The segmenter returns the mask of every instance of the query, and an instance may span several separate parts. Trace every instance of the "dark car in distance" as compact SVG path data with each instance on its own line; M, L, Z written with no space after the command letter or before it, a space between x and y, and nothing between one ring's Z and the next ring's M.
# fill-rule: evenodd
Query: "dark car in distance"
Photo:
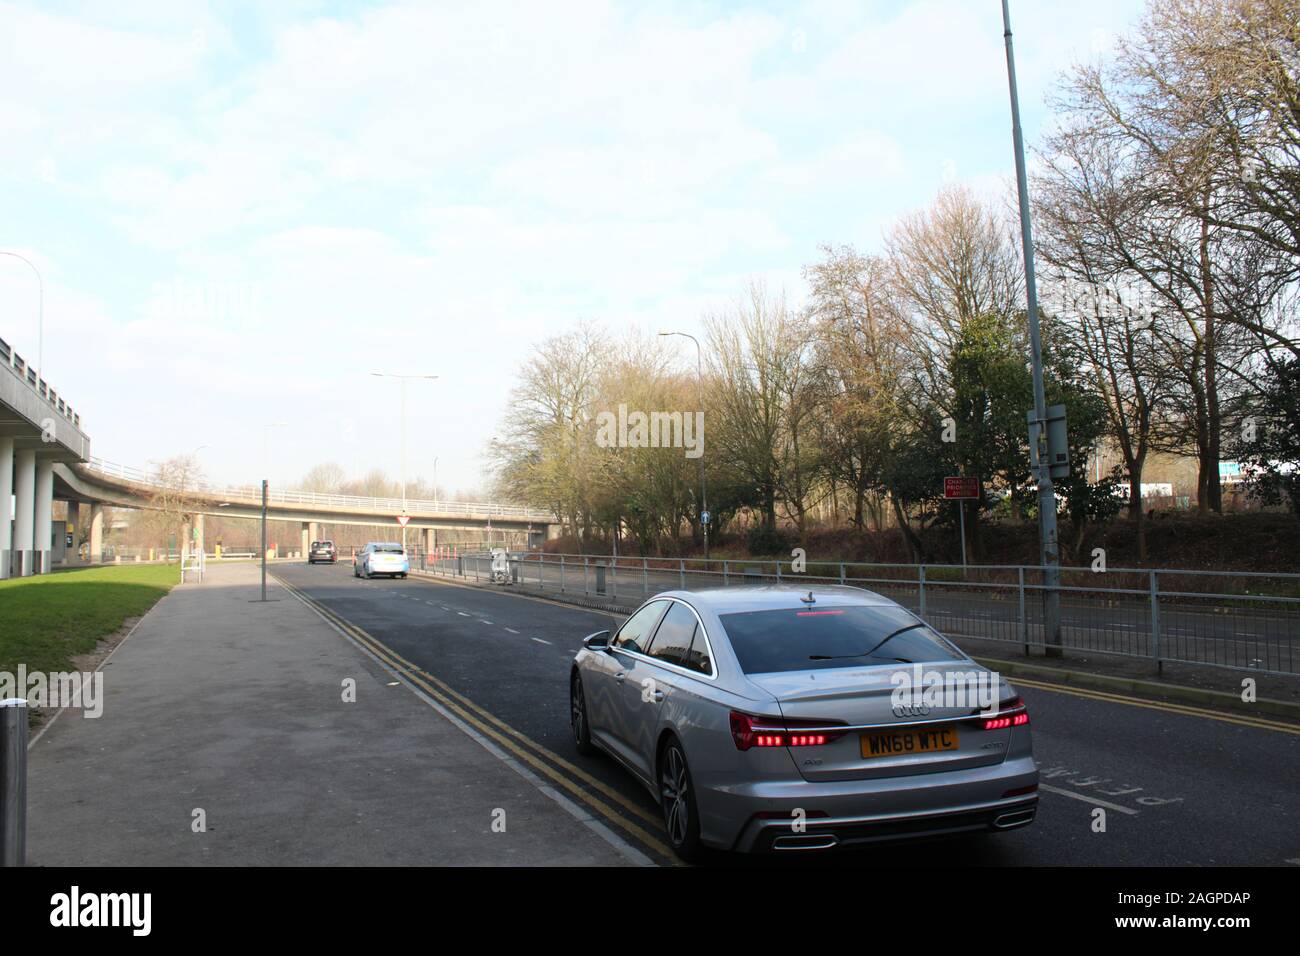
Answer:
M308 557L309 564L314 564L319 562L332 563L337 562L337 550L333 541L329 540L313 541L310 546Z

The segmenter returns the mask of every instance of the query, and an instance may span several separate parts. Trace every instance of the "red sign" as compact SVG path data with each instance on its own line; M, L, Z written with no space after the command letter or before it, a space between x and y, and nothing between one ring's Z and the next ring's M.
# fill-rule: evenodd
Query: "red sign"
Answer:
M409 515L403 514L398 515L396 519L399 526L404 528L409 522Z
M944 477L944 499L976 499L980 497L980 483L978 477L956 476Z

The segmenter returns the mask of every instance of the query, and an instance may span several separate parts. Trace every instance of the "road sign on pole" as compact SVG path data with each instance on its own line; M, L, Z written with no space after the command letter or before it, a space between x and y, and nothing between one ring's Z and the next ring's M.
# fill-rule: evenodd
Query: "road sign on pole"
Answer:
M968 476L950 476L944 478L944 499L971 499L980 497L980 483L978 477Z
M405 528L410 520L409 515L401 514L396 517L396 520L400 527Z
M980 498L980 483L978 477L972 476L949 476L944 478L944 498L950 500L956 500L960 518L960 531L962 566L967 567L967 556L965 526L965 513L964 500Z

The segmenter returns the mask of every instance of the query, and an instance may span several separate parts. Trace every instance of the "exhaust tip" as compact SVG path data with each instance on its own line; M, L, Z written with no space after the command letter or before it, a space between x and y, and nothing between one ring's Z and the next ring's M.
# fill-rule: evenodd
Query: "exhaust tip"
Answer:
M994 819L993 824L996 829L1010 829L1030 823L1035 818L1036 808L1029 808L999 815Z
M772 845L772 850L823 850L835 847L838 843L837 837L831 834L800 834L796 835L783 835L775 838Z

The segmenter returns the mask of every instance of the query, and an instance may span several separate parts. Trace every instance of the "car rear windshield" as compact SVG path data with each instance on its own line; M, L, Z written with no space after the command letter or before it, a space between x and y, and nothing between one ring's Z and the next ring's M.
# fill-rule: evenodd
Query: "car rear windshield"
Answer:
M374 551L380 553L394 553L399 554L403 553L403 547L399 544L378 544L374 546Z
M953 645L901 607L886 606L845 606L770 610L725 614L719 616L743 670L751 674L883 664L925 662L964 659Z

